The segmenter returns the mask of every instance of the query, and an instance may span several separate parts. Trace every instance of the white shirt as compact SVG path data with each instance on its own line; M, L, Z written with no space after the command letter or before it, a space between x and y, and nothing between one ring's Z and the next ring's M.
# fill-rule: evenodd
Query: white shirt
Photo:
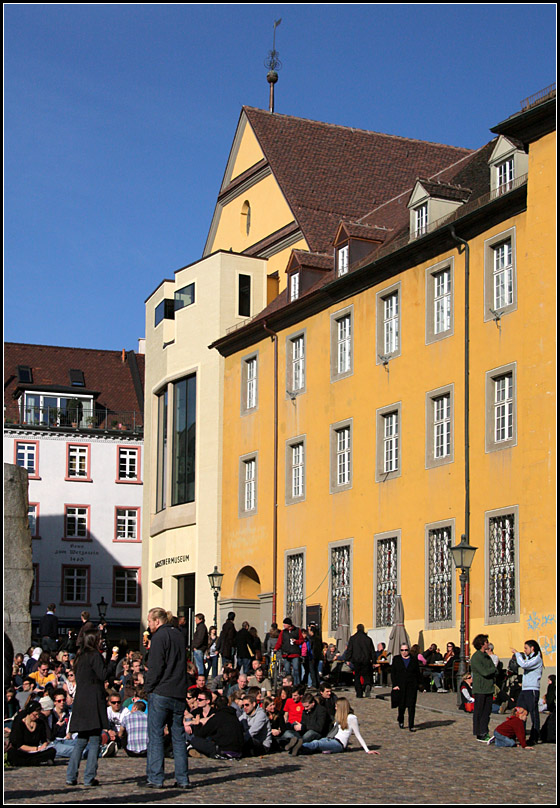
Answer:
M362 747L366 752L370 752L359 730L357 717L353 714L348 714L348 728L346 729L339 728L335 738L336 740L340 741L344 748L346 748L352 733L355 735Z

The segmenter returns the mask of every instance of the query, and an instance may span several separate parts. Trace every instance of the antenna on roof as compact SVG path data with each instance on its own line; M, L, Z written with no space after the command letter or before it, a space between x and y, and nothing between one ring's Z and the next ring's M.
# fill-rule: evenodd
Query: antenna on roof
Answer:
M267 76L267 80L270 85L269 112L274 113L274 86L278 79L277 69L281 69L282 65L278 58L279 54L275 48L275 38L276 28L280 25L282 20L280 19L274 21L273 32L273 47L264 63L269 70Z

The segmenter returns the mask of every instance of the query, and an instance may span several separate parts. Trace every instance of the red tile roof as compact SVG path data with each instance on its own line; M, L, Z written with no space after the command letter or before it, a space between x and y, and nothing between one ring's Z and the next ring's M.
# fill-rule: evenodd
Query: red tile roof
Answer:
M140 414L143 410L142 396L144 381L145 356L133 352L87 349L14 343L4 344L4 391L5 405L13 407L14 395L18 389L43 386L48 389L60 388L71 396L72 392L79 394L81 390L93 391L99 394L96 399L97 405L116 413L135 412ZM32 369L32 383L18 383L18 369L19 365L28 366ZM70 370L83 370L85 388L71 387ZM134 359L136 363L141 389L138 396L134 382Z
M275 176L312 252L332 251L332 239L341 219L358 220L374 208L413 186L417 176L430 176L469 154L470 150L276 114L250 107L243 107L244 111Z

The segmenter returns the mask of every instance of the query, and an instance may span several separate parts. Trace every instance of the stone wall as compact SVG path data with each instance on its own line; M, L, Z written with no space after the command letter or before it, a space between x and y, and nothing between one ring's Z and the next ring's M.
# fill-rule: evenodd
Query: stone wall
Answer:
M32 554L32 543L28 520L28 475L26 469L5 462L4 467L4 630L11 640L15 652L25 652L31 643L30 595L33 581Z

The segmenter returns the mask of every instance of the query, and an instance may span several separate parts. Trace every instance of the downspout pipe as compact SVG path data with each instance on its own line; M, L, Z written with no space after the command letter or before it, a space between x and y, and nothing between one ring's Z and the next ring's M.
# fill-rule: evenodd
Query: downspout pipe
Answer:
M273 463L274 467L273 474L273 524L272 528L273 538L273 547L272 558L273 563L272 618L272 622L277 622L277 572L278 562L277 558L278 552L278 334L268 327L266 321L263 321L263 329L270 335L274 343L274 456Z
M464 327L464 421L465 495L464 530L467 541L470 541L470 432L469 428L470 396L470 260L470 247L467 241L457 236L454 226L450 225L450 234L457 243L464 245L465 254ZM467 656L470 640L469 622L470 614L469 600L470 594L469 578L467 578L465 598L465 621L466 627L465 652Z

